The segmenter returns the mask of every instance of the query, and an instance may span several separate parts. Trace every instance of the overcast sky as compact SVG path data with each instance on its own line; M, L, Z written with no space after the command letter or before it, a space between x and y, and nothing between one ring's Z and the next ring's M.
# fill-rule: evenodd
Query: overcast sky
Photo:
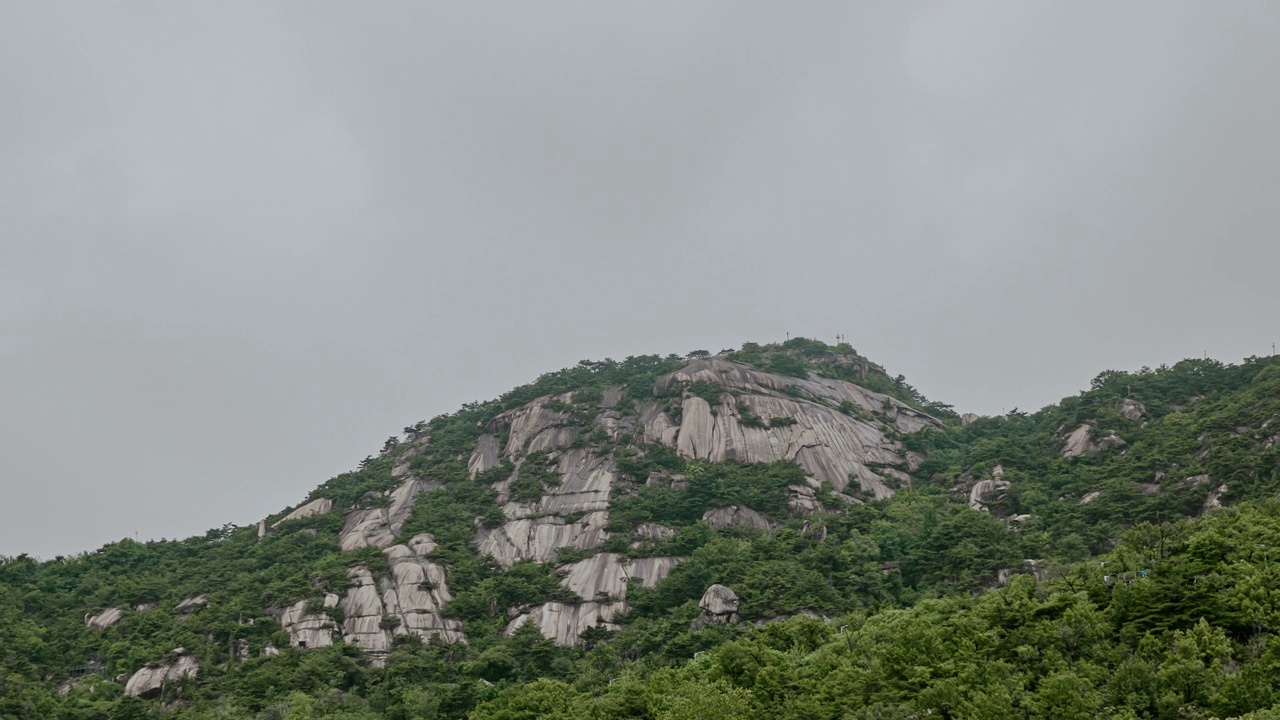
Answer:
M721 349L802 334L834 342L836 333L931 397L980 414L1040 407L1081 389L1101 369L1133 369L1206 353L1227 361L1271 353L1280 314L1280 2L743 2L109 2L0 1L0 554L69 554L124 537L185 537L228 522L244 525L298 501L314 486L355 464L403 426L489 397L580 359Z

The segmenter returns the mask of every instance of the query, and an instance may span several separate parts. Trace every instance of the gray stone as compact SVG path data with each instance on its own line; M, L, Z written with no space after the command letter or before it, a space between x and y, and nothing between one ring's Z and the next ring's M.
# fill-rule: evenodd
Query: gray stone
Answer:
M276 528L286 522L297 520L328 513L332 510L333 503L331 499L325 498L318 498L299 507L271 525L272 528Z
M738 614L739 606L739 598L730 588L719 584L713 584L704 593L699 603L700 614L691 625L691 629L697 629L714 624L725 625L738 623L741 619Z
M577 521L570 523L563 517L550 515L512 520L497 528L479 528L475 541L478 554L491 556L505 568L523 559L530 559L540 562L548 562L554 559L557 549L564 547L580 550L589 550L601 547L610 535L605 531L609 514L603 510L588 513Z
M129 697L148 698L157 696L166 684L187 677L194 677L198 674L199 662L195 657L179 653L179 656L170 661L140 669L132 675L126 683L124 694Z
M1092 427L1086 423L1077 427L1067 438L1064 447L1061 452L1062 456L1067 458L1080 457L1097 450L1096 446L1092 440Z
M187 598L179 602L175 609L178 613L184 615L189 614L208 603L208 601L205 595L199 595Z
M87 627L93 628L99 630L104 630L119 623L123 616L123 611L119 608L111 607L94 614L86 614L84 618L84 622Z
M1079 505L1085 505L1091 503L1102 495L1102 492L1095 490L1084 495L1079 501Z
M702 520L715 529L722 530L729 527L740 526L754 527L768 531L773 529L774 525L769 519L749 507L734 505L732 506L708 509L702 516Z
M352 510L348 515L339 536L339 547L345 551L366 547L385 548L393 543L403 524L407 520L418 494L441 487L440 483L430 483L415 479L409 479L390 493L390 504L386 507L376 507Z
M500 464L500 445L497 437L490 434L485 434L478 439L475 449L468 462L468 470L472 480L480 473L497 466Z
M1117 404L1116 409L1123 416L1132 421L1140 421L1146 416L1146 409L1143 404L1135 400L1126 397Z
M307 600L301 600L285 609L279 616L279 621L290 637L290 646L311 649L327 647L333 644L334 621L324 613L309 613Z
M973 413L964 413L961 417L961 422L962 426L967 426L975 422L982 417L978 415Z

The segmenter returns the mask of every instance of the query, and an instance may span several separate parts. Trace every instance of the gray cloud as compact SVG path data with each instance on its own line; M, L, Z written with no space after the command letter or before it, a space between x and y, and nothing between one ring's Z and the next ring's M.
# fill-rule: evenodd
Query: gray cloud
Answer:
M356 462L396 429L589 357L725 348L799 333L832 340L837 332L933 397L982 413L1042 406L1083 387L1095 373L1208 353L1227 360L1269 352L1276 335L1280 160L1277 127L1280 11L1272 2L1227 3L826 3L664 2L625 7L600 3L0 3L0 487L0 553L75 553L123 536L182 537L226 522L251 523Z

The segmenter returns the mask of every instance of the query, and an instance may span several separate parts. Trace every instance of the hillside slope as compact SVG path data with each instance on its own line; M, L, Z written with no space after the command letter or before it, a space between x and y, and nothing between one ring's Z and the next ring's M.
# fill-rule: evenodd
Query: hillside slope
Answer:
M1274 357L1232 366L1201 360L1135 373L1103 372L1086 392L1034 414L962 418L843 345L797 339L775 346L746 345L739 351L581 363L490 401L407 427L355 470L321 485L300 503L248 528L228 526L189 540L140 544L125 540L80 557L40 563L24 556L0 563L0 717L283 717L312 702L317 717L462 717L502 689L542 678L576 679L577 687L529 686L564 696L601 691L623 673L643 684L703 651L795 615L812 619L816 640L931 598L953 597L948 612L977 613L968 597L1003 586L1020 573L1042 583L1103 583L1103 575L1072 564L1112 551L1125 532L1164 532L1174 521L1280 492L1280 371ZM1121 645L1138 643L1129 620L1095 594L1091 599ZM1211 619L1230 642L1248 632L1196 606L1178 617ZM696 682L729 683L726 698L755 688L717 674ZM1164 712L1161 699L1140 712ZM1160 632L1185 630L1167 621Z

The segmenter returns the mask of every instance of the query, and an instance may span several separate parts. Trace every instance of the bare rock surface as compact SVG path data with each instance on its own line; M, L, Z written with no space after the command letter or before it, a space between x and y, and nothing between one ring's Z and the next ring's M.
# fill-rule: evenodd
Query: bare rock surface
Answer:
M1098 499L1102 494L1102 492L1096 490L1085 494L1079 501L1079 505L1086 505Z
M888 396L843 381L817 377L803 379L771 374L718 358L696 360L683 369L659 379L654 392L665 395L698 381L712 382L735 394L723 394L714 409L704 398L690 394L684 397L675 442L671 443L673 420L655 404L642 403L639 411L646 438L673 445L685 457L716 462L732 460L754 463L788 460L797 462L812 476L842 492L853 476L864 490L879 498L891 496L893 491L871 467L906 467L905 449L886 435L886 429L909 433L928 427L941 427L943 423ZM738 405L766 423L778 417L788 421L773 428L743 424ZM864 419L851 416L835 408L843 405L857 407Z
M988 511L988 506L1000 502L1003 498L1005 492L1011 487L1005 479L1003 466L997 464L992 470L989 478L982 479L975 483L970 490L968 501L969 507L975 510Z
M275 528L286 522L297 520L328 513L332 510L333 504L332 500L327 498L318 498L299 507L274 523L270 527Z
M493 425L497 428L507 428L508 440L503 452L506 457L514 459L521 454L553 449L570 445L577 437L578 429L573 427L571 418L567 414L553 408L554 404L572 402L572 392L538 398L522 406L503 413L494 418Z
M727 625L740 622L741 618L738 614L739 606L739 599L732 589L720 584L712 584L704 593L698 605L702 612L692 623L691 628L696 629L713 624Z
M568 522L565 518L553 515L512 520L497 528L479 528L475 542L479 554L492 556L504 567L509 567L519 560L530 559L540 562L552 561L558 548L567 547L579 550L589 550L601 547L610 535L604 530L608 522L608 513L603 510L588 513L574 522Z
M1121 415L1132 421L1140 421L1146 416L1146 408L1142 403L1126 397L1117 404L1116 409Z
M967 426L979 420L981 416L973 413L964 413L961 417L961 422L962 426Z
M100 630L104 630L117 624L123 617L123 611L119 608L112 607L93 614L86 614L84 621L86 626L92 628Z
M525 624L530 623L545 637L562 646L571 646L576 644L582 632L598 625L610 630L618 630L618 625L612 621L614 615L622 611L622 604L593 602L573 603L551 602L535 607L515 618L504 630L504 635L509 637Z
M371 546L384 548L393 543L403 524L407 520L418 494L441 486L437 483L429 483L414 478L406 481L390 493L388 506L357 509L349 512L339 537L340 548L345 551Z
M480 473L495 467L500 464L500 447L498 438L490 434L485 434L478 439L476 446L468 462L468 472L473 479Z
M178 603L175 609L177 613L185 615L189 614L208 603L206 596L202 594L184 599Z
M313 649L331 646L333 642L334 621L328 616L322 613L309 613L307 601L302 600L284 609L279 615L279 622L290 636L290 646Z
M199 662L194 656L180 654L170 661L150 667L144 667L133 674L126 683L124 694L129 697L150 698L159 695L164 685L186 677L194 677L198 674Z
M1067 458L1080 457L1097 450L1092 440L1092 427L1086 423L1080 425L1068 435L1064 447L1061 452L1062 456Z
M566 566L566 574L561 584L581 598L582 602L552 602L534 607L516 617L503 631L508 637L527 623L532 623L543 636L561 645L574 645L584 631L599 624L611 630L618 629L612 621L615 614L625 612L627 607L625 600L628 580L637 579L646 587L655 587L684 558L670 557L657 557L629 559L614 553L602 553Z
M746 506L732 506L708 509L702 516L702 520L708 523L713 529L722 530L729 527L740 526L755 527L764 530L772 530L774 525L770 520L758 512Z

